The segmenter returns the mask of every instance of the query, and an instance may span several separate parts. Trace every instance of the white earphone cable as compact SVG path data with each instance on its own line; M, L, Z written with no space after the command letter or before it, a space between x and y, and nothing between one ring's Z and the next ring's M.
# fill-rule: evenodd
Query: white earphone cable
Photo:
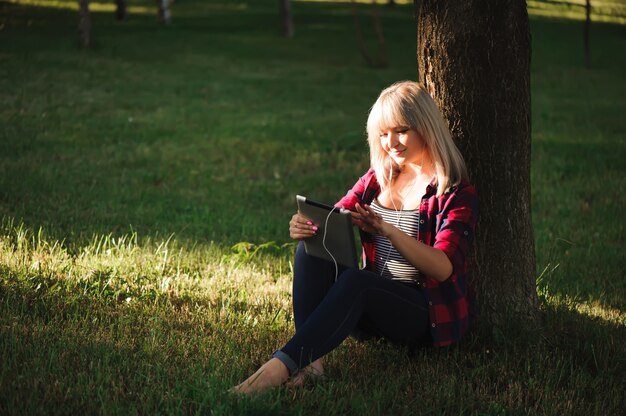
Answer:
M328 214L326 218L324 226L324 230L322 242L323 247L333 260L335 268L335 279L334 279L336 282L338 275L338 265L336 260L326 245L326 240L328 224L330 217L334 210L335 209L331 209Z

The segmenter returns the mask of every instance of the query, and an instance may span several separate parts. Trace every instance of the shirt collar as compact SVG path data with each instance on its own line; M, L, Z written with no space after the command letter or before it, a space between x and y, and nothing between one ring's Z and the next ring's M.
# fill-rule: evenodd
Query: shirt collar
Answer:
M437 177L435 176L434 175L431 181L427 186L426 190L426 194L430 196L432 194L437 192L437 187L438 189L437 182Z

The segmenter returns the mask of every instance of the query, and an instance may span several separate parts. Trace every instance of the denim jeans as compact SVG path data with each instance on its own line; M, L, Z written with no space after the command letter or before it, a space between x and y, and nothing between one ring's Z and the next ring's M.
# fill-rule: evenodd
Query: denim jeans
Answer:
M335 282L335 265L331 262L305 254L304 243L300 242L296 251L294 266L293 297L294 319L297 333L273 356L283 361L292 376L310 363L330 352L351 334L361 340L376 337L383 337L395 343L411 346L427 341L429 337L429 327L428 306L423 294L419 288L384 278L370 271L339 267L338 275Z

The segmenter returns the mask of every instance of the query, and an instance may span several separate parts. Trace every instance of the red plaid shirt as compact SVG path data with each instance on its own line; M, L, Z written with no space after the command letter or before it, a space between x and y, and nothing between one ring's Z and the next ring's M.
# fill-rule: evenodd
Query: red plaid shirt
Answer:
M437 188L432 184L428 186L420 205L420 219L419 238L421 242L442 250L448 257L453 267L452 275L446 280L441 282L420 273L418 283L422 288L428 302L433 346L444 346L457 342L469 327L471 318L474 314L473 294L468 284L468 250L473 237L477 212L477 198L475 189L471 184L463 183L438 197L436 196ZM380 192L380 187L376 179L374 170L370 169L336 205L353 211L356 203L370 204ZM375 248L373 236L361 232L364 259L367 269L374 270Z

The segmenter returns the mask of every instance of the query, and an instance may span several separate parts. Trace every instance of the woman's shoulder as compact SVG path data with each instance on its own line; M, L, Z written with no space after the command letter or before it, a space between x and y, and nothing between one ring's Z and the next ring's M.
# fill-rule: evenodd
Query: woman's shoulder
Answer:
M466 180L462 180L457 184L450 187L447 192L443 194L449 196L464 195L476 195L476 190L475 186Z
M373 198L379 191L380 187L377 182L374 169L371 168L360 177L354 185L341 200L336 203L335 206L343 206L344 208L352 210L357 202L364 203L370 203Z
M362 176L363 179L373 180L376 181L376 175L375 171L373 167L370 167Z
M452 208L454 206L464 206L476 210L478 206L478 198L475 186L468 181L464 180L451 187L439 197L439 206L442 207Z

